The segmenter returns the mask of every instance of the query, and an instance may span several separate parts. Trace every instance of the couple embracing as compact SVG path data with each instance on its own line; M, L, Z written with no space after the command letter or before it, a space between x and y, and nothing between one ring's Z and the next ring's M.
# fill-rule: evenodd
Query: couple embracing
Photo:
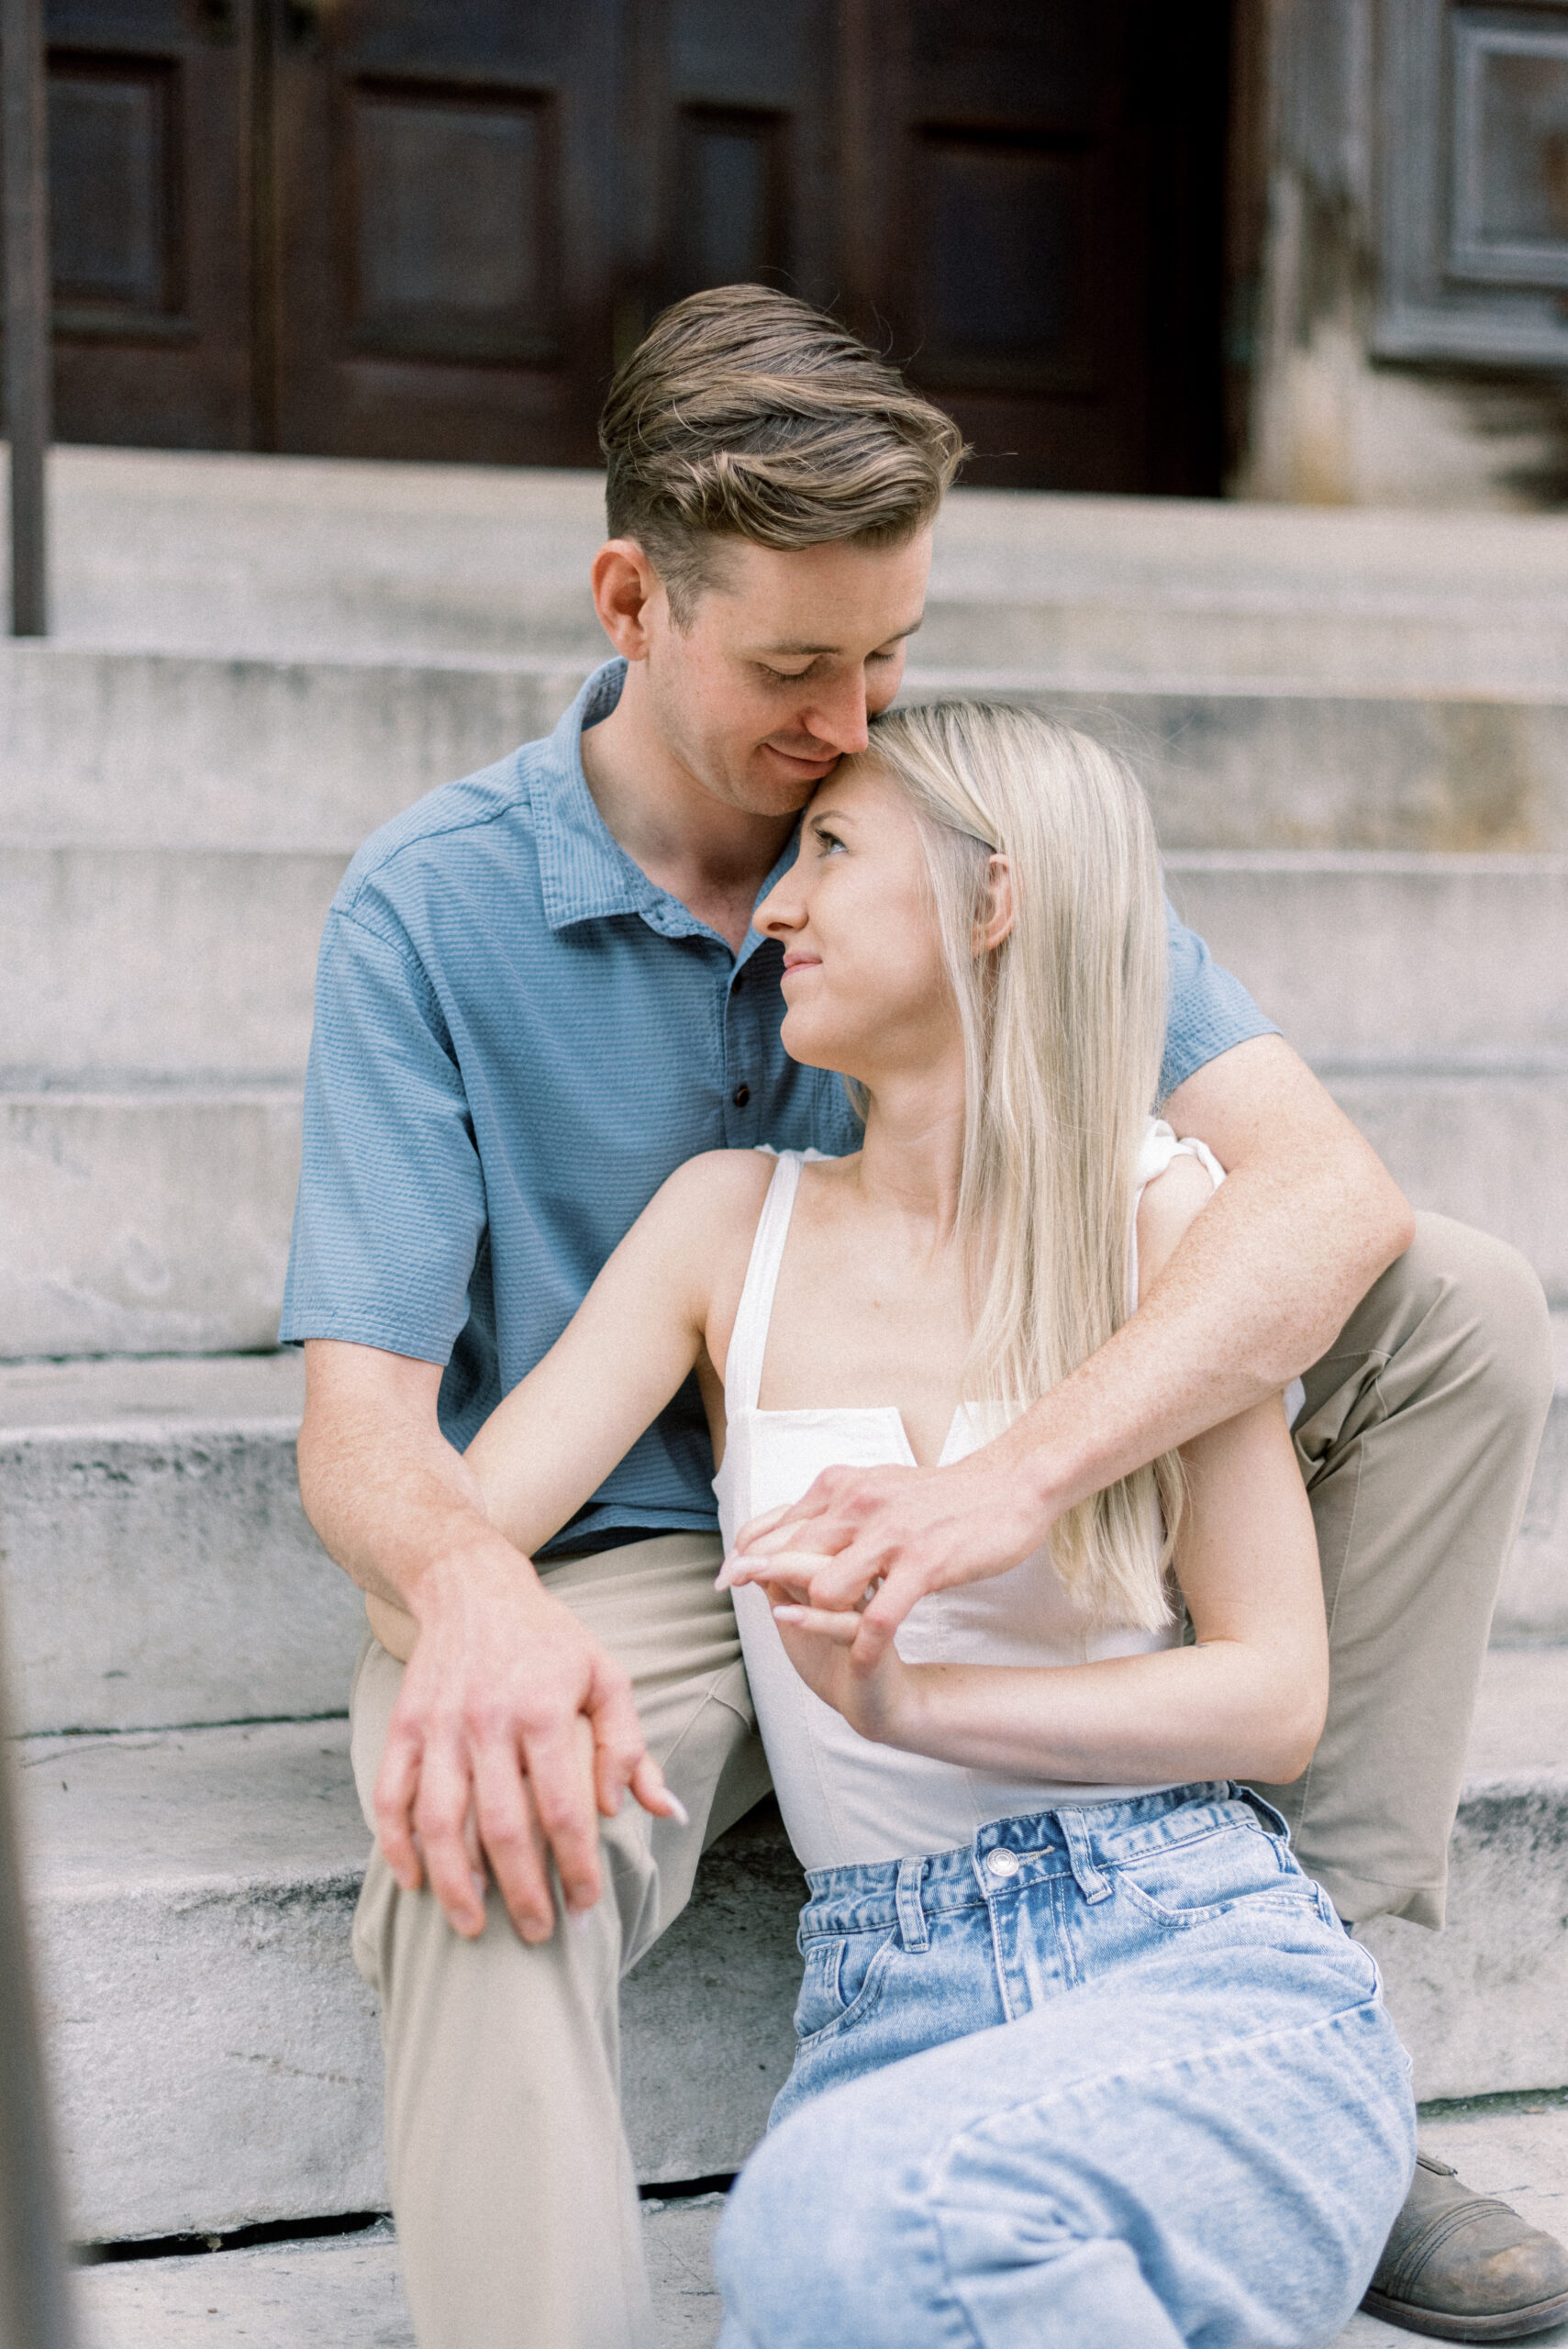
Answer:
M351 1697L355 1776L377 1835L353 1942L384 2015L389 2165L405 2274L421 2349L635 2349L653 2333L617 2087L618 1982L686 1901L702 1849L773 1786L807 1880L796 2062L718 2232L726 2349L1117 2349L1328 2343L1376 2277L1373 2306L1446 2338L1517 2338L1568 2310L1568 2260L1546 2239L1417 2154L1408 2068L1349 1920L1391 1912L1440 1924L1446 1854L1485 1631L1551 1389L1540 1288L1498 1242L1407 1208L1377 1162L1240 987L1164 907L1148 807L1111 752L1028 713L960 703L890 712L924 597L933 519L962 452L953 426L828 319L763 288L734 287L669 311L616 379L603 421L611 537L594 564L595 602L615 650L549 738L425 800L367 843L336 898L323 946L285 1335L307 1344L302 1490L325 1544L365 1590L372 1626Z

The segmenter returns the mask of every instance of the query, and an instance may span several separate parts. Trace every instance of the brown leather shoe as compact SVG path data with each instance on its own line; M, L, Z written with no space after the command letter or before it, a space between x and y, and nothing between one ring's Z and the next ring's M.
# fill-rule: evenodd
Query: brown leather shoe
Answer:
M1473 2194L1449 2165L1420 2153L1413 2183L1362 2307L1394 2326L1449 2341L1477 2343L1521 2340L1543 2331L1568 2315L1568 2249L1498 2200Z

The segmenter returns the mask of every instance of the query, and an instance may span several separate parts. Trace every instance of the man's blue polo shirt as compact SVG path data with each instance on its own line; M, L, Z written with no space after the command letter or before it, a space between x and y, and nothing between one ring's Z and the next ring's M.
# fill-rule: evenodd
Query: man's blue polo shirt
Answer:
M793 1063L780 1044L782 949L751 931L740 954L645 875L607 832L584 780L580 733L615 707L625 668L613 661L590 678L551 736L429 796L372 836L352 862L330 909L321 947L305 1110L304 1155L281 1337L343 1339L445 1365L439 1403L442 1428L458 1447L553 1343L606 1258L667 1174L695 1152L764 1143L840 1154L858 1146L859 1130L838 1077ZM578 1544L623 1531L713 1527L709 1440L693 1380L560 1539ZM1173 918L1164 1092L1235 1043L1273 1030L1242 988Z

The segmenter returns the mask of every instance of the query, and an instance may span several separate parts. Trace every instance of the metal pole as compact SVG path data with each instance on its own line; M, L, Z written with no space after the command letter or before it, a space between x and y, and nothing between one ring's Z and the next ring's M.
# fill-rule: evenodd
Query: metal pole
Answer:
M75 2341L57 2201L50 2124L38 2033L28 1932L22 1893L10 1749L0 1718L0 2349L72 2349Z
M5 316L5 406L10 449L11 629L15 636L40 636L48 633L45 489L45 455L51 430L51 294L49 252L47 137L42 0L0 0L0 142L5 159L0 216L4 242Z

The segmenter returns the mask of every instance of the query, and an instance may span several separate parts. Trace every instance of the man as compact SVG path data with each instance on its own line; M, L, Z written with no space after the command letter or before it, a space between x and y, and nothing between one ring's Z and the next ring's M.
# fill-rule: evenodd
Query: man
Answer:
M610 534L592 571L596 607L618 659L593 676L553 735L424 800L366 843L336 897L322 948L301 1189L283 1335L307 1343L301 1490L325 1545L366 1591L373 1629L352 1694L355 1776L378 1834L355 1927L356 1958L384 2003L390 2174L410 2300L423 2349L621 2349L650 2333L634 2182L617 2111L617 1981L685 1902L700 1850L766 1787L718 1559L707 1447L694 1394L680 1397L535 1566L488 1526L460 1451L491 1407L552 1343L610 1250L673 1165L713 1146L854 1147L855 1125L835 1081L787 1063L778 1041L780 953L750 926L811 790L894 696L922 608L934 516L962 453L954 427L831 321L762 287L728 287L669 311L616 379L603 421ZM1073 1499L1306 1374L1297 1444L1313 1495L1334 1629L1335 1705L1313 1772L1283 1796L1303 1858L1347 1915L1440 1918L1446 1847L1495 1587L1518 1520L1550 1388L1543 1306L1533 1275L1498 1242L1408 1209L1377 1160L1235 982L1174 924L1165 1089L1177 1130L1205 1136L1230 1174L1133 1322L996 1445L960 1468L884 1478L829 1477L806 1505L840 1598L884 1579L863 1636L882 1638L924 1586L1014 1564ZM1510 2307L1540 2300L1544 2236L1515 2247ZM1462 2260L1449 2299L1478 2289Z

